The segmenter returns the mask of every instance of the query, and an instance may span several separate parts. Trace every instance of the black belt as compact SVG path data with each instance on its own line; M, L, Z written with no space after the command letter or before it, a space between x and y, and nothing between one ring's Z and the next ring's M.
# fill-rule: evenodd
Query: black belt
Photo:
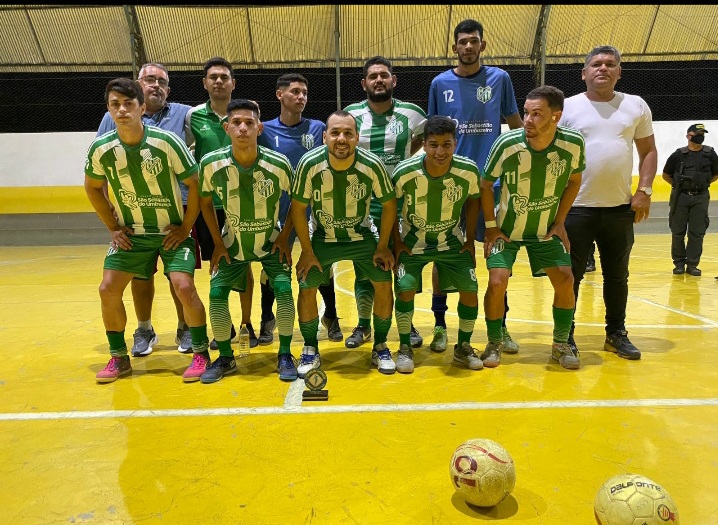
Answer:
M704 193L706 191L704 190L681 190L681 193L693 196L694 195L699 195Z

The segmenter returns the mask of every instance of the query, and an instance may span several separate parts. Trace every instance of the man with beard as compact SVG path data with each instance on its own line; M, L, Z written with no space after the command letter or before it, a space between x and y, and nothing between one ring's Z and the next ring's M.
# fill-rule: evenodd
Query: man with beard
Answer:
M454 30L455 43L452 47L458 58L458 66L433 78L430 88L427 112L429 116L437 115L450 116L457 125L457 141L456 154L470 158L480 166L484 165L492 145L501 133L501 117L503 116L510 129L520 128L523 124L518 112L513 86L507 72L499 68L481 65L480 56L487 44L483 37L483 25L474 20L468 19L459 23ZM432 309L435 317L434 337L430 347L432 351L443 352L447 345L445 314L447 307L446 290L441 290L436 268L434 265ZM506 353L518 353L519 347L509 335L504 318L502 322L503 343L502 348ZM476 230L476 240L483 241L485 228L483 218L480 214ZM508 304L505 298L503 310L508 311Z
M426 120L426 113L419 106L393 98L393 92L398 79L393 73L391 62L383 57L375 56L366 61L363 70L362 86L367 95L367 100L348 106L344 109L355 117L359 133L359 146L371 151L381 158L390 176L399 162L411 156L421 148L423 131ZM371 315L374 298L374 289L369 279L357 273L354 286L359 322L345 342L346 347L354 349L370 339L371 332ZM378 236L381 226L382 205L378 200L372 199L370 206L370 215L374 224L374 235ZM412 348L420 348L424 341L412 323L410 336Z
M371 360L382 374L393 374L397 369L386 343L392 317L392 271L395 259L388 246L397 211L396 199L392 183L384 166L379 157L367 150L357 146L359 139L355 118L349 112L338 110L327 117L324 146L307 152L299 162L292 188L291 216L302 250L296 268L299 283L298 312L300 330L304 339L304 345L298 370L299 377L320 366L317 335L319 321L316 299L317 286L328 282L331 265L341 260L352 260L356 271L369 279L375 290L373 319L374 325L374 346ZM369 210L372 193L382 204L381 227L378 240L370 229ZM316 227L310 239L306 217L306 208L309 204L312 209L312 220Z
M289 73L278 77L276 87L276 95L280 103L280 116L263 124L263 130L258 139L259 144L286 155L295 170L301 157L309 150L322 145L323 135L326 127L323 121L304 118L302 114L306 106L308 98L308 81L303 75L295 73ZM260 345L272 344L276 318L271 308L276 298L266 275L263 271L261 277L261 302L262 316L258 340ZM325 326L329 340L337 342L343 339L337 315L333 274L330 276L329 283L318 287L324 301L325 309L321 322ZM284 192L280 198L279 213L279 225L283 228L288 215L291 197ZM291 250L297 235L292 231L289 238L289 246ZM310 208L307 207L307 221L310 216Z
M533 277L547 275L554 289L553 314L554 322L552 356L564 369L580 368L579 356L568 342L575 304L569 239L564 222L581 184L581 175L586 165L584 139L578 131L557 125L563 109L564 93L552 86L542 86L529 92L524 107L524 127L501 135L492 147L482 176L481 195L486 227L484 249L489 279L484 301L488 343L481 357L486 368L499 366L503 344L502 323L505 295L511 270L521 246L526 248ZM494 215L494 183L499 180L500 196L498 210Z
M192 108L187 115L185 125L187 142L193 149L195 158L199 164L204 155L229 145L231 141L224 128L227 118L227 107L236 84L232 65L223 57L213 57L204 64L204 77L202 81L204 89L208 92L209 100ZM246 273L246 283L240 287L240 300L242 311L242 324L246 325L249 332L250 347L256 347L258 343L251 321L252 298L254 281L251 266L248 266ZM214 248L213 239L203 214L199 214L195 227L201 251L201 259L205 261L211 260ZM226 213L218 196L214 194L212 199L220 228L225 226ZM209 347L214 350L218 349L217 339L213 338ZM236 336L235 326L231 323L230 332L230 340Z
M191 107L182 103L166 102L170 92L168 71L164 65L157 63L147 63L140 68L138 79L143 91L145 110L142 116L143 123L174 133L185 142L184 122L187 114ZM153 327L151 317L155 290L153 273L147 280L136 276L131 281L131 290L134 308L138 322L138 326L133 335L133 345L130 352L133 357L147 356L152 352L159 339ZM170 291L175 306L178 322L175 342L178 346L178 351L182 353L193 353L190 330L185 320L183 307L170 281ZM98 129L96 138L117 129L109 111L104 116ZM183 206L186 208L189 190L185 182L179 181ZM200 267L199 257L197 257L196 269ZM105 182L105 195L109 195L107 186ZM110 206L114 213L114 207L110 202Z

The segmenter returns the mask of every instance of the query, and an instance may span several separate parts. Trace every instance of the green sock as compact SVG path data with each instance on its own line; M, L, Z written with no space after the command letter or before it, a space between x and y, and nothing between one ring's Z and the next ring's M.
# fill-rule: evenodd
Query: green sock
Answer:
M314 347L318 352L318 345L317 334L319 323L319 317L317 317L312 320L305 322L299 321L300 331L304 339L305 346L309 346Z
M207 325L205 324L200 326L194 327L189 327L190 332L192 341L193 352L198 353L207 352L209 344L209 341L207 333Z
M463 304L459 302L457 307L457 311L459 319L458 339L457 343L458 347L461 347L463 342L470 342L471 337L474 329L476 320L478 316L478 306L472 307Z
M410 336L411 328L414 312L414 300L407 301L403 301L397 298L395 302L395 317L401 345L411 346Z
M277 312L276 317L280 343L279 348L279 354L290 353L290 346L292 339L294 322L296 315L295 303L292 296L291 282L287 281L277 282L273 283L277 306ZM316 342L316 329L314 338Z
M363 280L355 280L354 289L357 306L357 310L359 321L358 325L368 329L371 327L371 321L374 298L374 288L370 280L365 279Z
M391 316L386 319L381 319L375 314L373 314L374 330L374 346L386 342L389 330L391 326Z
M128 352L124 337L124 330L119 332L111 331L106 331L106 335L109 343L110 351L111 356L118 357L122 357L127 356Z
M291 335L288 336L279 334L279 338L280 344L278 352L278 355L287 354L291 353L290 347L292 339Z
M574 309L568 309L560 308L553 306L553 315L554 323L553 338L554 342L561 343L566 343L568 340L574 313Z
M502 326L503 318L492 320L486 318L485 320L487 328L487 334L489 342L498 343L503 342L503 333Z

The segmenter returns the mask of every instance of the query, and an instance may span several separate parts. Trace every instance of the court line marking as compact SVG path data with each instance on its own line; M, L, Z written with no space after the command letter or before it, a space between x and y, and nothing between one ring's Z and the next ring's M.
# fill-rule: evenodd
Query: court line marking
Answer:
M598 408L637 408L654 407L658 408L718 406L718 398L691 399L687 398L673 399L588 400L501 402L467 402L416 404L383 404L322 406L244 407L193 409L123 410L17 413L0 413L0 421L29 421L85 419L151 418L170 417L245 416L266 415L352 413L409 412L439 412L465 410L480 411L535 409Z
M658 303L629 294L629 298L678 314L705 323L702 325L677 325L655 324L639 324L631 323L627 326L633 329L681 329L694 330L699 329L704 330L718 326L718 322L711 319L693 314L665 305ZM519 323L545 325L553 326L553 320L546 320L524 319L509 317L512 323ZM599 327L604 328L606 323L598 323L576 322L576 326ZM354 297L353 293L340 286L335 279L335 290L339 291L349 296ZM416 307L414 311L434 314L430 309ZM459 317L456 312L449 310L444 314L453 317ZM585 282L582 284L587 284L591 286L598 287L599 283ZM349 271L348 269L335 274L336 277Z

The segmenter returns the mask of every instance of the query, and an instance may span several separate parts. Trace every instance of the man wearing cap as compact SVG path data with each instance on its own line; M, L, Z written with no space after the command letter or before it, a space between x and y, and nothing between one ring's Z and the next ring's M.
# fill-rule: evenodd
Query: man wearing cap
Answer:
M688 145L675 150L667 160L661 177L672 185L669 209L669 225L672 235L671 254L674 266L673 274L678 275L686 273L692 276L701 276L701 271L698 266L702 252L703 239L709 223L708 208L710 201L708 186L718 178L718 155L713 147L703 145L707 131L702 123L690 125L687 132ZM688 233L687 245L684 240Z

